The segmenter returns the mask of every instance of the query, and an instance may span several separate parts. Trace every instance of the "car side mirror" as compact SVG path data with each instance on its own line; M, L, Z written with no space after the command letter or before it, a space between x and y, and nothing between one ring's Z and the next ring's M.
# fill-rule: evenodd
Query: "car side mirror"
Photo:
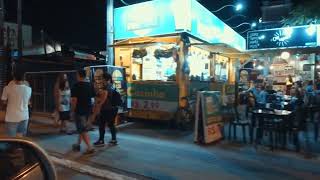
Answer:
M56 180L57 178L56 172L53 164L44 150L34 143L30 141L25 139L9 138L0 138L0 179L30 180Z

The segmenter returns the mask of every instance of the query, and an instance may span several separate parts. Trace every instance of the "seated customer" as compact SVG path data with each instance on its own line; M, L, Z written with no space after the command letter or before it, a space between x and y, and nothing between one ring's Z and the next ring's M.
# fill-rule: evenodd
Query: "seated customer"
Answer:
M265 87L263 86L259 87L258 90L259 90L257 95L256 96L257 108L264 108L267 102L267 94L269 94L265 91Z

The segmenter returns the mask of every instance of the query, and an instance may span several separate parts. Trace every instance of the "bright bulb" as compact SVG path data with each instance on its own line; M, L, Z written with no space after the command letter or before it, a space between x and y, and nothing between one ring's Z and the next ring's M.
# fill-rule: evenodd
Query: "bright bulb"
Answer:
M237 4L235 8L237 12L238 11L239 11L243 9L243 5L241 4Z
M274 68L271 64L270 69L270 70L274 69Z
M260 65L256 68L259 70L261 70L265 68L261 65Z
M289 39L291 36L293 32L293 28L291 27L287 27L283 30L285 37L286 35L286 39Z
M314 25L311 25L306 29L306 33L310 36L314 35L314 34L316 31L316 27Z
M251 24L251 27L256 27L257 25L255 22Z
M281 54L281 58L286 60L290 58L290 53L288 52L282 52Z
M316 69L320 69L320 65L318 65L317 64Z

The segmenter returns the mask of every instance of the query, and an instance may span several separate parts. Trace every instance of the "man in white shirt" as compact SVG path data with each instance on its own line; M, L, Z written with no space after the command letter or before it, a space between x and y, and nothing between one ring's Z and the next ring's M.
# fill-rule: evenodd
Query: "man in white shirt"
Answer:
M24 72L19 69L14 74L14 81L10 83L3 89L3 93L1 99L6 106L5 126L7 135L12 137L19 136L25 136L27 131L29 116L29 110L28 106L30 101L32 91L30 87L25 84L24 77Z

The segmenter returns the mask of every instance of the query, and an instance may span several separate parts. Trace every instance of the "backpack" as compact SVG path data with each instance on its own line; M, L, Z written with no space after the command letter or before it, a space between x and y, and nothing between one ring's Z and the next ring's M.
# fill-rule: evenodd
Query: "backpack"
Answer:
M112 88L111 103L112 107L122 106L123 102L120 94L116 88Z

